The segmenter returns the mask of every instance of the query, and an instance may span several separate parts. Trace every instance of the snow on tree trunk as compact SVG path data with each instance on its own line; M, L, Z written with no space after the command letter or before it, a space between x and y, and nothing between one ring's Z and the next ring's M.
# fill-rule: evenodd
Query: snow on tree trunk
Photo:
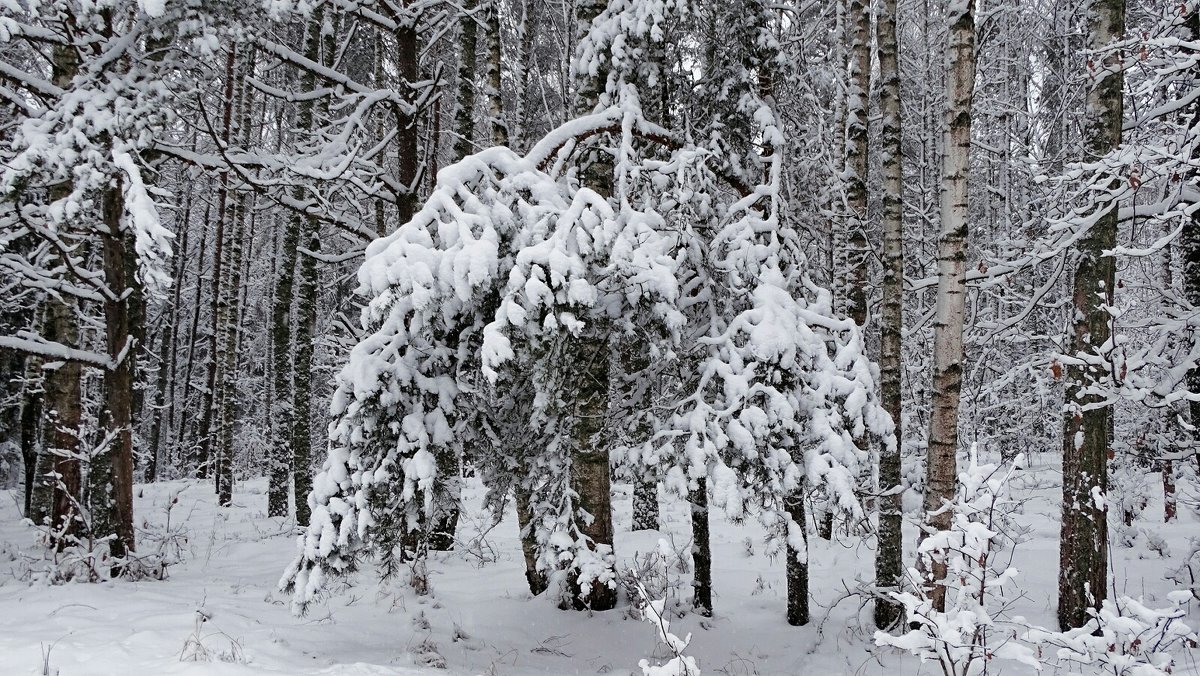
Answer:
M1108 539L1107 518L1108 468L1113 408L1091 385L1107 381L1111 376L1108 357L1112 318L1107 308L1114 304L1115 257L1103 254L1116 246L1118 211L1111 198L1093 205L1093 210L1104 212L1076 243L1079 257L1074 277L1071 308L1074 312L1068 339L1063 435L1063 512L1060 539L1058 619L1061 630L1081 627L1090 619L1089 608L1100 609L1108 593ZM1085 149L1089 158L1106 155L1121 144L1124 84L1119 53L1113 53L1099 63L1090 63L1090 83L1085 120ZM1125 0L1093 0L1089 20L1088 48L1096 51L1125 36Z
M128 290L133 280L127 278L127 238L121 223L125 209L121 183L106 191L103 200L103 221L107 231L103 239L103 263L106 285L116 294L105 301L105 332L110 364L104 371L105 408L101 417L101 425L107 440L107 448L99 463L93 460L91 484L100 492L93 495L93 535L102 537L111 534L116 536L109 544L110 554L118 560L135 551L135 539L133 521L133 473L132 418L135 338L132 334Z
M973 89L975 78L975 37L974 4L973 0L953 0L948 9L949 43L948 55L946 128L943 143L941 209L941 231L938 243L938 280L934 325L933 394L928 446L924 503L927 527L940 531L949 530L952 514L946 506L954 500L956 490L959 406L962 379L963 339L966 294L965 273ZM930 593L934 608L941 613L945 610L945 586L939 583L947 575L944 559L934 555L932 569L925 572L932 587Z

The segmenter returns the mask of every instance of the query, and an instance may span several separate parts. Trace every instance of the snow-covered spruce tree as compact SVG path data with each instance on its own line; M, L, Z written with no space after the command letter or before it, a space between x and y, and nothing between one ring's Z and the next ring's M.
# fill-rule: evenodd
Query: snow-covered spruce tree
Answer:
M805 482L825 486L845 510L859 512L855 482L864 453L853 442L868 431L885 435L892 426L875 399L871 369L854 322L833 318L830 295L810 282L792 231L779 220L782 141L769 107L758 103L745 113L748 131L771 146L763 173L745 171L722 154L696 145L644 119L635 88L611 78L605 90L613 105L557 128L523 157L501 146L474 155L440 172L438 186L418 214L391 236L372 245L359 276L367 333L339 377L330 456L310 498L314 517L282 582L302 611L330 577L352 571L367 554L389 559L402 527L418 525L438 509L435 452L475 444L482 477L496 495L507 493L515 466L530 495L530 519L541 569L566 601L586 606L594 589L613 584L613 553L588 535L572 476L580 429L578 383L582 343L589 344L583 368L620 369L618 330L592 334L601 326L655 327L645 334L667 383L660 386L642 462L658 464L670 490L687 495L702 480L711 480L715 504L737 518L753 512L775 527L776 541L804 554L803 524L785 518L785 500ZM580 146L605 134L614 140L610 199L587 187L578 169ZM587 420L592 442L607 443L607 428L622 425L606 402L598 420ZM524 449L511 449L503 437L524 439Z

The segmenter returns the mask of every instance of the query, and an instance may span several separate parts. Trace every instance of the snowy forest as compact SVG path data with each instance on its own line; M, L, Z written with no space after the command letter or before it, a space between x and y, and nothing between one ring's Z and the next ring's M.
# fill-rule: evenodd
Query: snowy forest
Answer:
M0 673L51 676L158 674L418 675L1099 674L1142 676L1200 673L1200 1L1196 0L0 0Z

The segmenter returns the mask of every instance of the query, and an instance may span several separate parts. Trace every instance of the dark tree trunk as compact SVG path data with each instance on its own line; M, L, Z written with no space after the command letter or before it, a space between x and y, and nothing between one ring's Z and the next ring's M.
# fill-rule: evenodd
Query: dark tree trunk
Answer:
M804 492L802 488L796 490L786 499L787 520L785 524L787 538L786 559L787 605L787 623L792 626L806 625L810 621L809 604L809 571L806 530L806 518L804 504ZM800 539L803 543L803 549L794 546L793 539Z
M100 537L114 533L117 537L110 542L110 552L115 559L121 559L136 550L133 522L133 474L134 468L132 436L136 342L130 305L130 286L127 244L129 239L121 229L121 220L124 210L124 200L119 183L105 192L103 213L106 230L103 237L103 257L106 286L117 296L105 301L105 330L110 366L104 372L105 407L102 416L101 426L109 440L107 455L99 465L93 465L93 473L102 468L109 473L107 486L92 482L93 486L110 490L107 501L93 516L94 523L105 523L109 528L92 533Z
M898 590L903 573L901 454L902 435L902 393L903 267L902 169L900 89L896 27L896 0L883 0L877 20L880 70L880 105L883 118L883 225L884 235L883 258L884 268L882 313L880 325L881 345L881 400L895 424L894 445L884 444L880 451L879 476L880 503L878 530L878 546L875 563L875 585L884 595L889 590ZM894 626L902 616L902 607L896 602L882 596L875 601L874 618L877 628L884 629Z
M1081 627L1089 620L1088 608L1100 608L1108 590L1108 544L1107 511L1104 506L1108 493L1108 464L1113 408L1102 404L1104 398L1083 391L1090 383L1110 378L1110 374L1074 365L1068 365L1063 444L1063 515L1061 528L1058 618L1061 629ZM1069 338L1071 355L1096 354L1111 337L1111 318L1107 308L1114 303L1115 259L1102 253L1115 247L1118 221L1117 206L1112 203L1078 243L1079 261L1075 272L1072 305L1074 319ZM1120 55L1111 55L1094 72L1103 75L1110 68L1119 68L1094 84L1087 97L1086 148L1090 160L1106 154L1120 145L1123 113L1123 76L1119 69ZM1089 49L1100 49L1124 35L1125 0L1094 0L1089 27Z
M534 534L533 515L530 492L518 484L514 490L518 523L523 556L525 563L525 576L531 593L535 596L539 595L547 589L547 579L545 573L537 569L537 545Z
M49 504L47 500L34 501L36 486L43 482L37 478L50 469L44 465L39 468L39 462L44 462L42 438L43 402L43 389L41 373L41 359L30 356L27 361L21 408L21 449L24 466L24 515L36 524L41 524L49 512ZM47 495L45 491L40 491L43 496Z
M697 479L696 487L689 491L688 499L691 513L693 576L693 607L697 613L710 618L713 613L712 590L712 559L709 520L709 510L706 478Z
M273 401L270 413L271 446L268 499L268 516L286 516L288 512L288 494L291 481L298 470L308 472L307 463L301 470L294 457L294 387L292 322L291 313L294 300L297 253L302 230L307 224L307 217L294 213L288 220L280 252L272 309ZM306 26L305 57L311 61L317 61L320 55L321 30L325 11L318 5ZM313 128L315 103L309 98L299 103L296 125L299 134L304 134ZM301 91L310 92L315 89L316 77L312 71L305 70L301 78ZM295 500L297 510L307 509L307 496L297 486ZM308 196L298 187L292 196L298 201L304 201Z

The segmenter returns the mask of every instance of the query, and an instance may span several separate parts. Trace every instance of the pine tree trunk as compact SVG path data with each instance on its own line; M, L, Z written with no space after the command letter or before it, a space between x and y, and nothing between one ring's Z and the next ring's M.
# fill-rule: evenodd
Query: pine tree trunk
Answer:
M297 328L295 343L295 366L292 383L294 400L292 444L297 525L307 525L310 514L307 498L312 486L311 449L311 393L315 351L314 347L318 277L316 267L316 259L311 255L301 253L299 264L299 287L296 300ZM321 250L319 224L313 219L305 219L306 248L315 253Z
M806 530L806 518L804 504L804 489L800 487L787 497L785 506L787 513L785 527L787 535L786 560L787 606L787 623L792 626L806 625L810 621L809 602L809 571ZM794 538L802 542L801 547L795 547Z
M248 214L248 193L243 189L236 197L234 214L231 218L232 230L230 240L228 279L221 303L221 324L223 328L222 379L220 409L220 438L218 468L216 474L218 502L221 506L231 506L235 479L234 464L235 455L234 436L238 414L238 363L242 321L241 295L243 290L242 273ZM236 103L238 111L237 134L242 147L251 147L251 103L246 78L254 73L255 53L252 49L245 59L237 81Z
M897 36L896 31L896 0L884 0L880 3L877 24L880 71L880 105L883 118L882 140L883 158L883 300L880 326L881 344L881 400L895 424L894 445L881 447L879 463L879 489L881 494L874 584L881 591L898 590L903 573L901 454L902 432L902 374L901 345L903 326L903 283L902 140ZM876 599L874 613L875 625L881 629L889 628L899 621L903 610L898 603L883 597Z
M21 448L24 465L24 515L36 524L41 524L49 512L48 491L36 489L45 482L40 479L49 468L43 464L39 468L39 462L45 462L42 440L43 403L44 395L41 371L41 358L28 356L25 369L25 380L22 394L21 417ZM35 496L40 495L42 499L35 501Z
M38 466L47 468L50 475L50 524L55 534L51 539L60 550L66 543L66 539L77 532L80 526L81 476L79 457L82 451L79 435L82 412L81 395L81 363L68 360L45 374L45 397L42 447L44 460ZM81 343L75 305L66 295L61 298L49 298L46 307L45 336L49 340L76 348Z
M693 577L693 608L700 615L711 617L713 613L712 590L712 563L707 482L706 478L699 478L695 488L689 491L688 499L691 514Z
M197 479L212 475L216 481L214 488L219 492L219 462L221 430L221 367L227 347L222 340L224 325L228 314L227 285L224 278L225 270L227 226L229 215L229 175L227 171L221 175L216 201L217 215L212 272L212 288L208 345L209 349L197 463ZM236 45L231 43L226 58L221 142L228 148L232 124Z
M119 183L105 191L103 203L103 219L106 229L103 238L103 263L106 286L117 296L105 301L105 335L111 365L104 372L105 407L101 417L101 426L109 440L107 453L92 463L93 485L104 491L111 491L107 496L107 504L100 504L93 514L94 536L101 537L114 533L117 537L110 542L110 553L117 561L136 550L133 523L133 484L132 415L134 400L134 366L137 347L132 325L129 288L133 280L127 278L129 252L125 249L129 239L120 227L124 208L124 200ZM114 574L120 573L114 565ZM92 503L97 504L94 493Z
M272 446L269 471L268 516L287 516L289 484L298 470L308 473L307 460L302 467L294 456L294 429L296 412L292 390L295 376L292 363L293 349L291 312L294 299L298 249L302 229L308 230L307 217L294 213L288 220L278 261L278 270L272 306L273 403L270 412L270 423ZM305 59L316 62L320 55L321 28L324 20L324 9L318 5L308 22L305 43ZM314 105L312 98L299 102L296 125L298 134L302 135L313 129ZM306 518L296 523L307 523L307 494L297 485L295 492L295 501L298 517L303 509ZM306 69L301 78L301 92L310 92L315 89L316 75ZM292 195L298 201L304 201L307 195L298 187Z
M947 109L943 149L941 211L941 232L938 244L938 282L934 324L933 389L924 502L927 528L948 530L953 516L945 505L953 500L956 492L959 406L962 379L963 339L966 293L965 280L972 103L975 74L974 2L954 2L949 11L949 58L946 95ZM945 562L935 560L930 570L924 571L930 584L930 594L935 610L945 611Z
M80 457L83 452L81 440L82 392L82 365L75 361L64 361L47 370L44 363L41 456L38 462L38 475L46 478L38 482L47 498L39 498L35 487L34 504L48 504L52 544L60 551L80 529L84 515L80 513L82 494ZM70 295L48 295L44 304L43 334L46 339L75 349L81 346L77 303ZM78 52L69 47L55 47L52 51L52 78L55 85L64 89L69 87L79 68ZM51 201L63 199L70 194L71 184L63 183L48 190ZM71 223L63 223L59 225L61 238L68 243L74 243Z
M1108 493L1107 465L1112 422L1112 406L1103 404L1103 397L1083 392L1090 383L1107 379L1109 374L1069 363L1067 370L1063 446L1063 511L1060 545L1058 620L1062 629L1080 627L1089 620L1088 608L1099 608L1107 593L1107 511L1104 504ZM1111 337L1111 316L1106 308L1114 303L1115 259L1102 253L1115 247L1118 219L1116 204L1099 205L1107 210L1078 242L1079 262L1075 272L1072 300L1074 318L1070 336L1070 355L1097 354ZM1095 67L1093 85L1086 98L1085 141L1088 161L1106 154L1120 145L1123 116L1123 82L1119 55L1111 55ZM1124 35L1125 0L1094 0L1089 25L1089 49L1099 50Z

